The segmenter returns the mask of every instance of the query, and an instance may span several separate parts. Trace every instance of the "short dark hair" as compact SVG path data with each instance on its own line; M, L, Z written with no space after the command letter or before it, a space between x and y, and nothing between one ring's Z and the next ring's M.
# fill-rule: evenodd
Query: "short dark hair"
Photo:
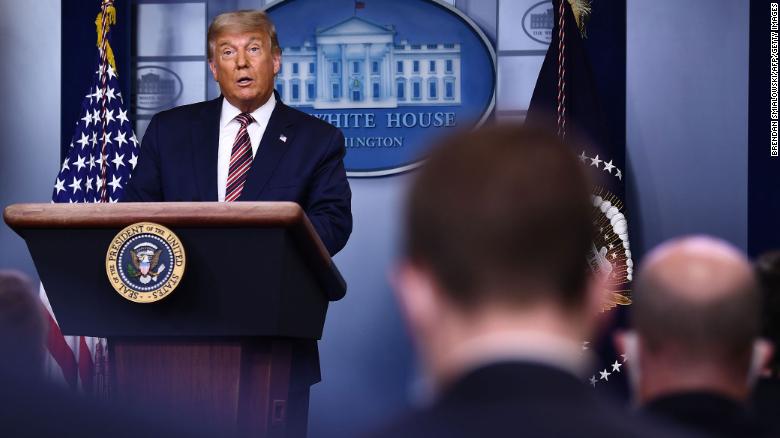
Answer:
M780 348L780 251L775 250L761 254L756 260L755 267L761 291L762 299L762 336L773 342L776 348ZM773 354L769 365L775 375L780 374L780 352Z
M454 303L467 307L487 301L523 305L546 299L567 308L582 304L588 275L587 258L592 236L590 185L581 164L571 149L548 131L516 125L495 125L449 136L436 146L413 183L407 200L405 250L408 260L428 268Z
M44 344L47 331L47 322L44 317L42 304L34 295L33 287L27 277L17 271L0 270L0 351L4 352L0 357L0 369L6 372L33 374L41 372L43 366Z
M715 360L740 369L748 364L754 341L759 335L760 325L760 298L756 282L747 279L740 284L735 284L733 290L705 300L692 299L674 291L683 285L673 284L641 269L634 285L632 312L632 322L647 348L652 351L673 347L685 351L686 358L693 360Z

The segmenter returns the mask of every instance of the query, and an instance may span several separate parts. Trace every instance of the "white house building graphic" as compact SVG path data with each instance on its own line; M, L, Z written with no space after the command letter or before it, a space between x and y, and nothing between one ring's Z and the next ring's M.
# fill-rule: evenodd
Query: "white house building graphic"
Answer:
M460 53L460 44L449 43L410 44L405 40L395 43L396 32L393 26L376 24L359 17L353 16L337 24L315 30L315 45L307 39L301 47L287 47L283 49L282 68L277 76L275 86L285 103L292 106L306 106L318 109L363 108L392 108L417 105L457 105L461 104Z

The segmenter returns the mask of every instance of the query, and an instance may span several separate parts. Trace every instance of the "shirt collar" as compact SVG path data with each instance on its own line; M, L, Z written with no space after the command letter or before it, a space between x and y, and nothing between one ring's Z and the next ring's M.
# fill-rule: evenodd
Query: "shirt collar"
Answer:
M573 341L553 334L541 331L507 331L487 334L471 340L459 348L455 353L467 372L492 363L515 360L539 363L563 370L581 378L588 370L592 359L582 344Z
M274 93L272 93L268 100L262 105L250 113L256 122L261 126L266 126L275 107L276 101ZM242 113L238 108L231 104L227 99L223 97L220 120L220 128L224 128L240 114Z
M587 351L583 344L545 331L527 330L509 330L505 331L496 331L473 338L462 344L452 353L450 360L461 364L456 378L460 378L483 367L498 363L511 362L520 362L533 363L561 370L578 378L583 378L590 369L593 362L592 352ZM427 405L438 399L441 389L424 375L414 382L413 391L417 403Z

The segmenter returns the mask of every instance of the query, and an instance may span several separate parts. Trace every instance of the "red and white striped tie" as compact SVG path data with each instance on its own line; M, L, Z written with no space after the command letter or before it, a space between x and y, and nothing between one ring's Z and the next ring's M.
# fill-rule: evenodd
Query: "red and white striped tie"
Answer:
M238 199L243 189L253 158L250 138L246 127L255 120L247 113L242 113L235 117L235 118L241 125L232 148L226 189L225 202L232 202Z

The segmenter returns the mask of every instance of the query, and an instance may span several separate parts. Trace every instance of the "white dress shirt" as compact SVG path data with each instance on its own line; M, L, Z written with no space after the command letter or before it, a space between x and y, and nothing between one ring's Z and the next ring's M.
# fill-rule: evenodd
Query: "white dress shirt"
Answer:
M240 123L234 118L242 112L223 98L220 120L218 159L217 167L218 201L224 202L226 194L226 185L228 177L232 148L240 128ZM246 127L250 138L253 157L255 157L261 140L276 104L275 97L272 93L267 102L251 113L255 121Z

